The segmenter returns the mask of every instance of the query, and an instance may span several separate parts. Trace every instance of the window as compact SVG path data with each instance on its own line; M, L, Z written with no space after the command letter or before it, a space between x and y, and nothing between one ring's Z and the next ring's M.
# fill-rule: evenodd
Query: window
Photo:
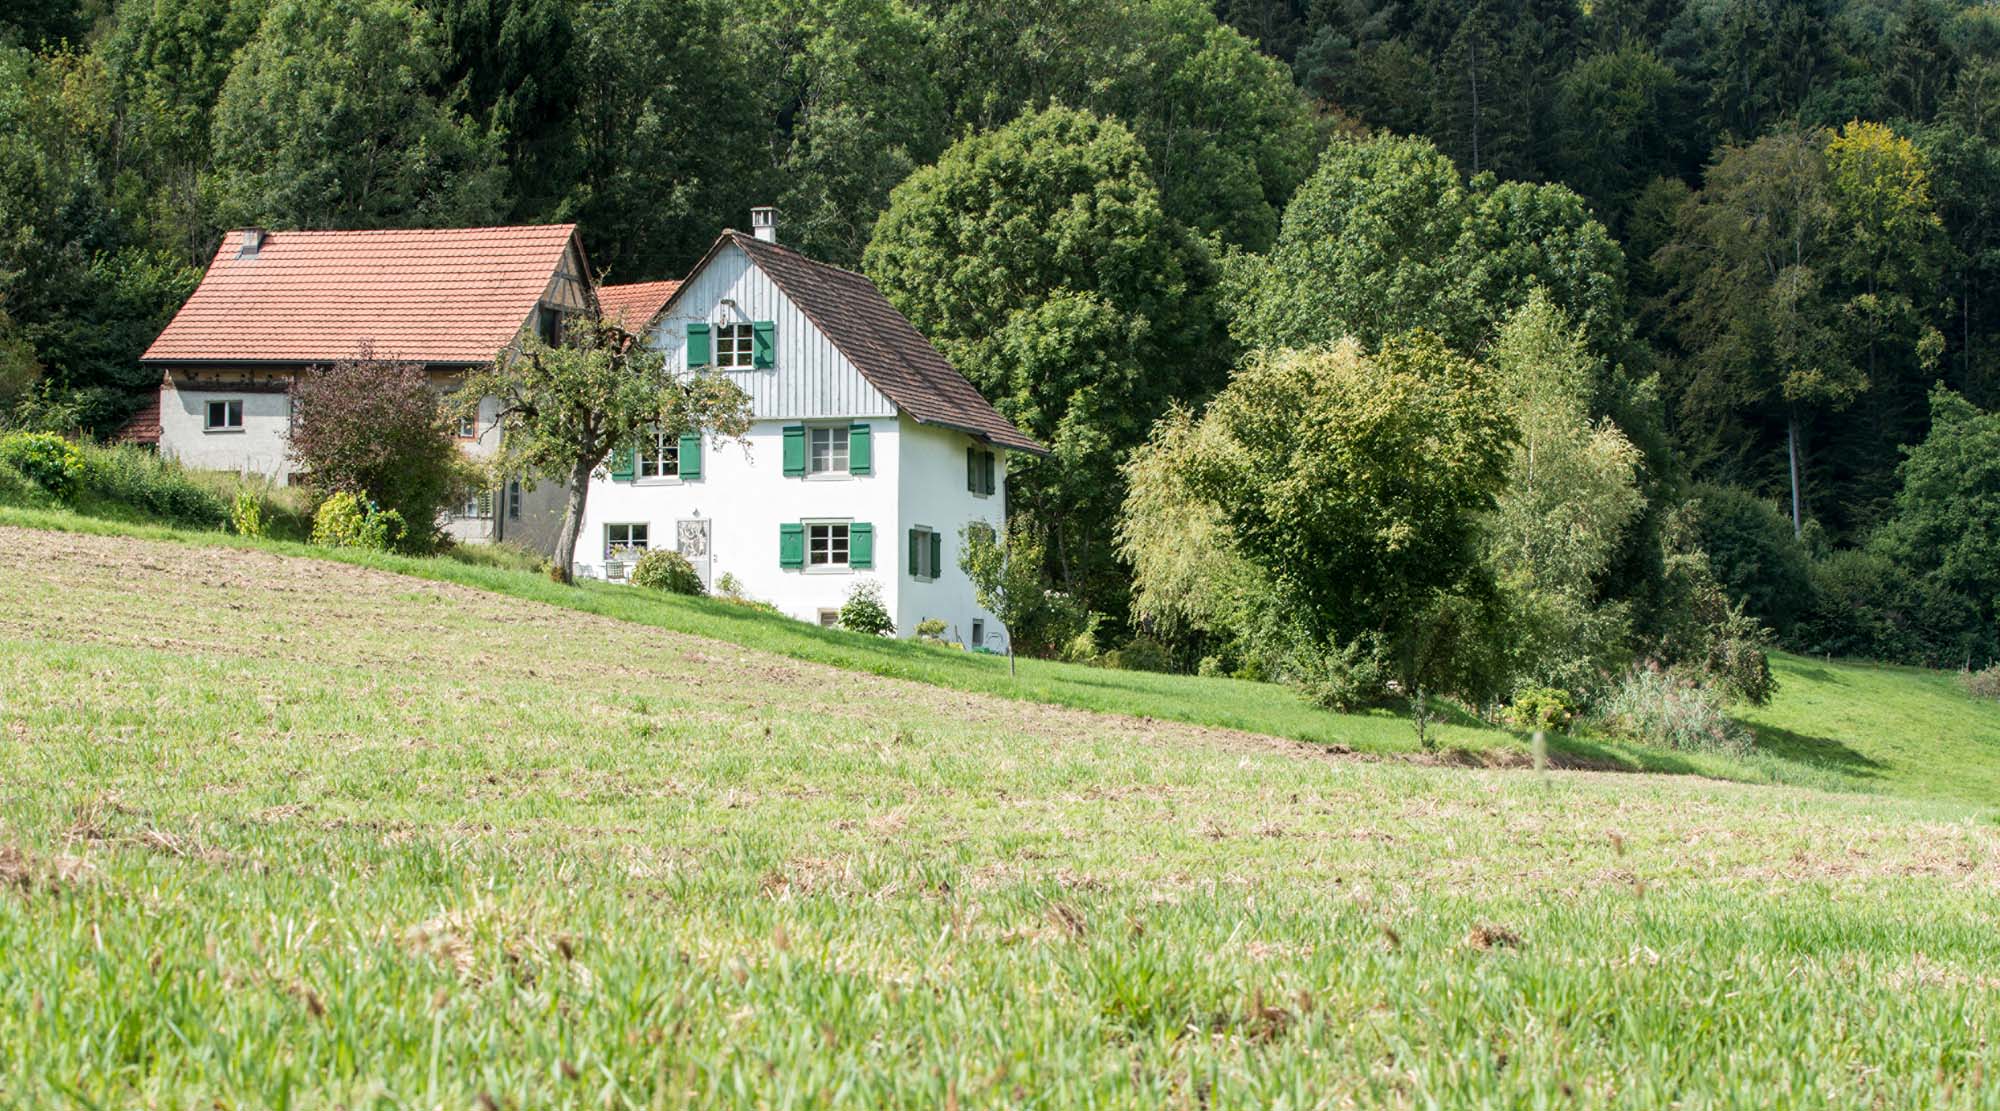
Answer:
M536 329L538 336L543 343L552 346L560 344L563 337L563 314L559 309L547 306L540 306L537 313Z
M521 516L522 504L522 490L519 480L510 480L507 489L507 517L511 520L519 520Z
M680 475L679 450L679 437L667 434L656 427L641 434L639 445L639 478L670 478Z
M753 352L754 348L753 327L750 323L722 324L715 328L716 366L725 369L748 369L753 367Z
M819 624L826 628L834 628L838 626L841 612L837 609L820 609L818 613Z
M984 623L982 619L976 619L972 621L970 642L973 647L983 646L985 641Z
M847 473L849 469L850 430L846 427L815 427L810 429L809 472L813 474L830 473Z
M631 557L635 558L647 550L649 525L641 523L625 523L621 524L606 524L605 529L605 556L607 560Z
M478 434L478 424L476 416L459 416L457 423L456 436L461 439L476 439Z
M809 567L845 567L849 565L850 542L850 526L844 523L819 523L807 525L807 562Z
M908 558L909 572L913 578L934 580L939 577L942 560L942 539L940 534L933 529L919 526L909 530Z
M973 447L967 447L967 468L968 490L977 495L993 495L996 491L996 469L994 452Z
M210 400L206 405L205 431L240 431L243 427L243 401L239 399L230 400Z
M467 500L456 508L455 515L461 518L472 519L484 519L492 516L492 500L490 491L483 491L468 496Z

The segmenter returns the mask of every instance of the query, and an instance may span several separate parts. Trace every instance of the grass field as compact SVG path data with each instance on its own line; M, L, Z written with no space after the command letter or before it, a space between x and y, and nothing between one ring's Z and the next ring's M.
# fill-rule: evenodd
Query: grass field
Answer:
M985 1106L2000 1106L2000 826L1990 800L1920 801L1656 775L1453 768L1328 755L1323 746L1176 721L1108 715L854 669L501 594L259 549L0 527L0 1106L220 1107ZM1784 743L1812 747L1849 704L1883 704L1877 729L1953 697L1944 679L1785 662L1787 688L1850 702L1773 705L1759 723ZM1845 740L1853 783L1917 792L1991 742L1965 736L1942 761L1906 726L1890 741ZM1987 728L1977 713L1939 728Z

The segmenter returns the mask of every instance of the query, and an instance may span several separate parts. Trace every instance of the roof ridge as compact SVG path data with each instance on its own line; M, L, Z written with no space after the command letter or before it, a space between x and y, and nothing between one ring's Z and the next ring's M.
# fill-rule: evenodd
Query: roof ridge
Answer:
M781 250L809 265L866 281L873 285L873 280L863 272L852 270L813 258L794 248L775 241L757 239L753 234L740 232L735 229L725 229L725 233L734 237L746 238L758 243L760 247Z
M528 223L495 225L466 225L447 227L381 228L257 228L247 225L232 227L224 234L261 229L269 235L350 235L361 236L454 233L481 233L534 230L564 230L574 232L579 225L571 222L543 224Z

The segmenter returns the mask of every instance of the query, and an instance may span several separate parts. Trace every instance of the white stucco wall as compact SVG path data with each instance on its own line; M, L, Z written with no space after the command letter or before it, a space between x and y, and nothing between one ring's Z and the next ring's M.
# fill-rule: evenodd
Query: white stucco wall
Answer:
M962 527L973 521L983 521L998 529L1004 526L1007 452L995 449L995 493L981 496L968 490L965 450L975 442L963 433L915 422L905 416L899 420L900 484L895 558L898 583L894 613L900 634L912 635L918 620L935 617L947 621L946 639L970 646L974 619L983 620L988 647L1005 648L998 620L977 604L971 582L959 568ZM911 576L908 552L909 528L926 527L942 535L939 575L934 581Z
M282 480L292 471L287 452L291 400L286 393L262 391L185 391L163 386L161 393L161 424L160 453L193 469L225 471ZM207 402L237 400L243 401L243 426L240 431L206 430Z

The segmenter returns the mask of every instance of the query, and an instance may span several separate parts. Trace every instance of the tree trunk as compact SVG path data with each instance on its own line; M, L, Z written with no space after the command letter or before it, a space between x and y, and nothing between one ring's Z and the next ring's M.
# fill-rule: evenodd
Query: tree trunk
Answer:
M1800 468L1797 443L1798 437L1798 420L1795 412L1788 414L1787 422L1788 440L1788 455L1790 475L1792 519L1795 541L1802 536L1802 518L1800 488Z
M557 581L566 584L574 584L574 555L584 513L588 485L594 466L579 462L573 465L569 479L564 519L557 541L554 563Z

